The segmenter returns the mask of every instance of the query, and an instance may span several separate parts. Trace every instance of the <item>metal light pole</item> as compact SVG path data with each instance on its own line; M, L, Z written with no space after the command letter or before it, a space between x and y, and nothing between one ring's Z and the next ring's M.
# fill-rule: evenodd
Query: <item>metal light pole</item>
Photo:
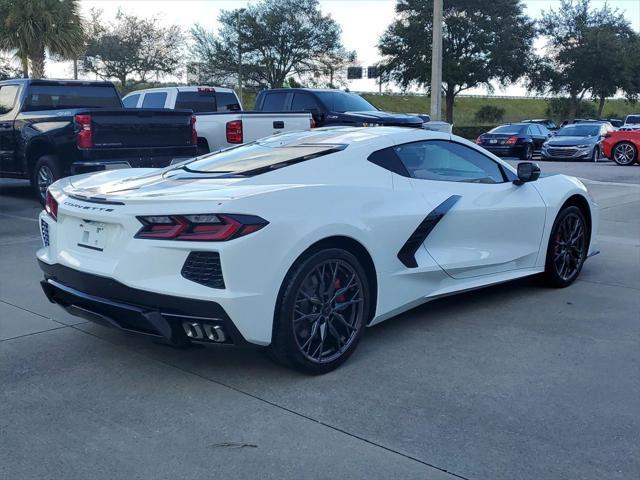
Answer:
M441 96L442 74L442 28L443 6L443 0L434 0L433 23L432 56L431 81L431 109L430 114L432 120L441 120Z
M239 99L242 106L243 104L243 97L242 74L242 61L241 28L241 16L244 12L244 9L239 9L237 17L237 25L236 23L238 38L238 89Z

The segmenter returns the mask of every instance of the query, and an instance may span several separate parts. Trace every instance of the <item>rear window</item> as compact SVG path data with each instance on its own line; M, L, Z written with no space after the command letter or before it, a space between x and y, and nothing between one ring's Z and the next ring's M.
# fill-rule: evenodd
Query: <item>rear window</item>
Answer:
M143 100L142 108L164 108L167 96L167 92L154 92L152 93L146 93Z
M5 85L0 87L0 115L10 112L13 108L15 104L15 100L18 92L18 86L14 85Z
M114 87L110 86L70 85L30 85L27 94L23 110L28 111L81 108L118 108L122 107L122 103L118 94Z
M123 98L123 103L126 108L135 108L137 105L140 95L136 94L134 95L127 96L124 100Z
M176 99L175 106L176 109L191 109L194 113L203 112L217 112L216 94L210 91L204 92L193 91L191 92L179 92Z
M263 111L285 111L285 102L288 92L275 92L273 93L266 93L264 102L262 106Z
M524 125L503 125L493 129L488 133L497 134L510 134L512 135L517 134L524 133L524 129L528 127Z
M186 170L194 172L216 174L224 176L252 176L274 170L344 149L346 145L322 144L305 144L285 145L272 141L260 141L216 152L200 157L182 167Z
M627 116L625 123L628 124L640 124L640 115L631 115Z
M217 111L240 111L241 107L238 99L234 93L230 92L217 92L216 95L217 107Z

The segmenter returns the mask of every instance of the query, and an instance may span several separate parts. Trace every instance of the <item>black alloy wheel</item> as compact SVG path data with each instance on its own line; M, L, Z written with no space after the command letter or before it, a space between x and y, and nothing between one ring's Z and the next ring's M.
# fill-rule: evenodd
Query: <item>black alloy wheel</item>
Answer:
M369 309L369 289L363 268L354 255L342 249L328 249L319 252L302 261L285 280L278 315L275 322L272 344L269 348L272 358L308 373L319 374L334 370L350 356L357 344L367 321Z
M550 284L556 287L565 287L573 283L580 273L587 255L588 243L588 234L586 222L583 213L578 207L571 206L562 210L554 223L549 242L545 270L545 274Z

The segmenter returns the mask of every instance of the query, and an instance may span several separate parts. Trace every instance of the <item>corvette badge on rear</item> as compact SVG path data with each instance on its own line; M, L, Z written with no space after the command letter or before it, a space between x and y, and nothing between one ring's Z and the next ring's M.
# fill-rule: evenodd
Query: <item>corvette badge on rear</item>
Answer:
M562 175L541 176L537 164L524 161L514 168L477 145L447 133L400 127L333 127L278 135L205 155L162 169L112 170L58 180L48 190L45 210L39 215L44 246L36 253L44 276L42 287L48 298L76 316L176 345L252 345L266 348L274 360L310 373L325 373L339 366L353 353L366 328L431 299L540 273L552 287L566 287L576 280L587 257L597 253L595 238L599 212L580 180Z

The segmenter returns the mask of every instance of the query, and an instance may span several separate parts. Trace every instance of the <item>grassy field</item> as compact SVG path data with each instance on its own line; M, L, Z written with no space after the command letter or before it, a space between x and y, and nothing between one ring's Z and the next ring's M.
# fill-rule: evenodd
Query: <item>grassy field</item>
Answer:
M458 126L473 126L477 124L474 118L475 114L482 106L490 105L505 109L504 122L513 122L528 118L545 118L548 100L536 98L529 99L486 97L459 97L455 103L454 114L454 124ZM422 95L416 95L362 94L366 99L382 110L411 113L428 113L430 108L430 97ZM640 112L640 105L631 105L622 100L607 100L603 112L605 117L624 118L625 115ZM255 92L244 92L244 106L246 110L253 109L255 101ZM553 119L559 121L563 119Z

